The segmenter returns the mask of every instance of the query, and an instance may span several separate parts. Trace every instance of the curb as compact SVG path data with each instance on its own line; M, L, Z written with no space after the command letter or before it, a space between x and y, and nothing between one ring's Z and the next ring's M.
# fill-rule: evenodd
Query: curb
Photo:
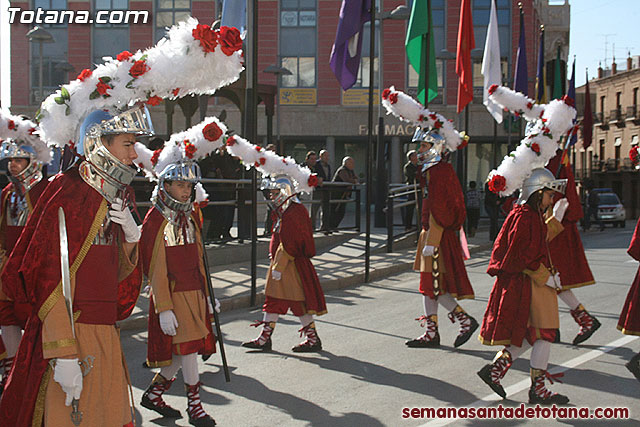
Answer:
M414 262L412 257L407 261L394 264L390 266L379 268L373 267L370 272L370 281L376 281L392 275L411 270ZM322 288L325 292L342 289L359 284L364 284L364 272L341 278L321 281ZM221 313L243 308L251 308L250 303L250 295L239 295L220 300L221 307ZM147 313L139 313L139 314L119 322L118 325L121 330L142 330L147 328ZM470 248L470 254L481 252L492 248L494 243L487 243ZM251 309L259 309L263 303L265 296L263 291L256 294L256 306ZM384 247L381 251L377 249L377 253L384 251Z

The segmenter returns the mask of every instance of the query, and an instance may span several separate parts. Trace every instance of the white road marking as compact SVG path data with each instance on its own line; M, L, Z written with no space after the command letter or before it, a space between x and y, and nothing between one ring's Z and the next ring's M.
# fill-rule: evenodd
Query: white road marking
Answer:
M563 373L582 364L586 363L609 352L625 345L639 338L638 336L626 335L606 345L599 347L584 354L576 357L548 371L552 374ZM483 398L468 405L462 405L465 407L482 407L503 400L493 392ZM504 389L509 397L510 396L530 388L530 379L525 379ZM424 424L419 427L434 426L445 426L453 423L457 421L465 421L461 419L437 419Z

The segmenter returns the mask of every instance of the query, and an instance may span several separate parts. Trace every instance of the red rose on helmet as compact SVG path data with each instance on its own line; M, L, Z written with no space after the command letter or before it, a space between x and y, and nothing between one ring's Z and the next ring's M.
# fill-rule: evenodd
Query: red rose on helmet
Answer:
M388 88L385 88L382 93L382 99L386 100L388 99L391 92L392 91Z
M398 99L398 94L399 93L395 92L389 95L389 101L392 105L393 104L397 103Z
M96 90L100 95L105 96L110 96L107 92L110 88L111 90L111 86L107 84L100 81L96 84Z
M32 128L34 127L28 129L28 131L29 135L33 135L33 134L36 130L36 128Z
M571 107L575 107L575 103L573 99L570 97L566 95L565 94L562 98L562 101L564 101L564 103Z
M266 161L266 158L262 157L260 157L259 160L260 165L265 165Z
M258 146L255 146L255 150L258 152L261 152L262 151L262 147Z
M146 73L150 68L147 66L146 61L142 60L137 60L139 61L135 61L129 71L129 73L132 77L137 78L142 75Z
M203 129L203 137L209 141L215 141L219 139L222 135L222 131L215 122L213 122L206 125Z
M540 154L540 147L538 143L532 143L530 147L536 154Z
M157 106L162 100L162 98L158 96L152 96L145 102L148 104L153 106Z
M236 142L234 137L229 137L226 142L227 147L228 146L232 146L235 145Z
M154 151L152 156L150 160L152 164L155 167L157 165L160 153L162 152L162 149L158 149Z
M192 159L197 149L194 144L186 140L184 141L185 151L185 155L190 159Z
M443 124L440 120L436 120L433 127L436 129L438 129L442 128Z
M84 80L92 75L92 70L88 69L84 69L77 77L77 79L84 82Z
M425 121L425 119L424 115L420 114L418 120L421 121Z
M128 51L124 51L117 55L116 59L119 61L125 61L134 55L130 52Z
M9 130L16 130L16 126L14 121L12 120L8 120L8 124L7 125Z
M176 88L172 90L172 93L174 96L178 96L180 89L181 88Z
M231 56L235 51L241 50L242 46L242 40L240 36L240 32L237 28L233 27L224 26L219 29L219 40L220 46L222 50L227 56Z
M533 104L532 102L528 102L527 105L527 109L531 110L533 108Z
M434 121L438 120L437 119L437 115L434 113L430 113L429 116L430 119Z
M492 84L488 90L488 92L491 96L498 88L498 86L497 84Z
M506 180L503 176L499 175L494 175L491 179L488 184L490 191L491 191L497 194L498 193L502 191L506 188Z
M194 39L199 41L201 46L205 53L213 52L218 42L218 37L217 33L213 31L209 25L198 24L196 28L192 30L192 35Z
M309 178L307 184L311 187L316 187L318 184L318 178L316 174L312 174Z

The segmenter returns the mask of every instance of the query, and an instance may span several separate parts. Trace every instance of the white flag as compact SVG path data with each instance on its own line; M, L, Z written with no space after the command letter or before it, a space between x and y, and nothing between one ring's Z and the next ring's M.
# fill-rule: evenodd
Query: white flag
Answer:
M495 0L492 0L490 18L488 26L482 65L482 73L484 77L483 103L489 112L499 124L503 121L502 110L498 105L489 100L489 95L488 90L493 84L502 85L502 76L498 25L495 4Z

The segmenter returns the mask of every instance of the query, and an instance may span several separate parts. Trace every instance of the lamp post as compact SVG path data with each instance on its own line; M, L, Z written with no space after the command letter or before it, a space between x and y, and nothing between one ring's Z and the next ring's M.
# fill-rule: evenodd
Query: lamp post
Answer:
M284 148L280 136L280 96L281 76L286 75L292 75L291 71L284 67L279 66L275 65L269 65L263 72L275 75L277 80L277 89L276 116L276 143L278 150L281 155L284 155Z
M75 67L67 61L63 61L65 62L58 63L55 67L56 70L61 71L64 73L66 73L64 81L70 81L68 73L69 73L75 70Z
M376 165L377 175L376 179L377 185L375 207L375 216L374 221L376 227L384 227L386 223L384 211L387 189L387 175L384 162L385 143L384 142L384 121L382 99L383 98L379 97L378 106L378 122L377 145L377 160ZM380 22L379 33L380 33L379 50L378 58L379 62L378 83L379 91L382 91L384 83L383 76L383 28L382 21L387 19L396 20L408 20L410 16L410 11L408 7L404 5L400 5L391 11L385 11L377 13L377 18ZM370 52L370 61L373 61L375 57L373 52ZM380 10L383 10L383 0L380 0ZM388 212L389 215L393 215L393 212Z
M44 97L43 84L43 43L52 43L55 41L53 37L49 32L38 26L34 26L26 35L26 36L30 42L35 42L39 43L39 98L41 101Z

